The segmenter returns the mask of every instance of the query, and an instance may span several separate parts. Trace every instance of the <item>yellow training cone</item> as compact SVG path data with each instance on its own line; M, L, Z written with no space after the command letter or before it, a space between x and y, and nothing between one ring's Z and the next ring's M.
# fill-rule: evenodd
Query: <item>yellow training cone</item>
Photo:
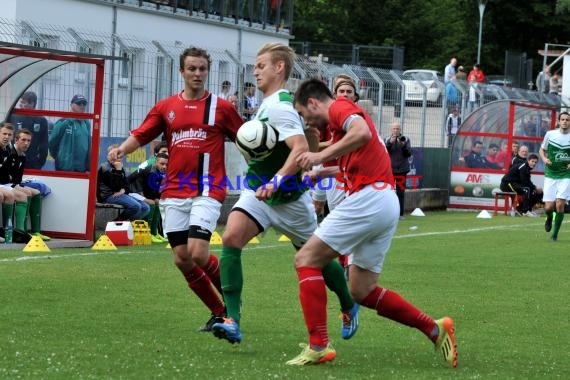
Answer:
M31 239L23 249L24 252L50 252L49 248L41 238L37 236L33 236Z
M94 250L117 250L117 248L107 235L103 234L92 247L91 249Z
M221 245L222 243L222 239L220 235L215 231L214 231L211 237L210 242L211 245Z

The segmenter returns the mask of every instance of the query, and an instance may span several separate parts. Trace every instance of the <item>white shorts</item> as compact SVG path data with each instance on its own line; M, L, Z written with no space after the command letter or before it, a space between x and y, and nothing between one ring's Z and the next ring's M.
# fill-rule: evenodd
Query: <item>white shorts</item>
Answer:
M289 203L270 206L266 203L255 198L255 191L248 189L244 189L232 210L240 210L250 217L258 226L264 232L271 226L276 230L282 233L289 238L296 247L301 247L310 237L315 230L317 226L316 216L310 195L306 192L297 200Z
M170 232L183 231L188 231L190 226L192 225L201 227L213 233L216 228L222 204L216 200L209 197L200 196L192 198L172 198L160 199L159 203L164 211L164 222L163 229L165 234Z
M557 199L561 199L570 200L570 179L567 178L563 179L553 179L544 177L543 200L545 202L553 202Z
M371 184L344 199L323 221L315 232L317 236L339 254L352 254L351 264L375 273L381 272L385 257L390 247L392 239L397 227L399 215L399 203L394 190L381 190L377 188L385 188L382 183L377 183L376 190Z
M6 190L14 191L14 187L12 187L12 184L4 184L0 185L0 187Z
M329 180L331 184L328 188L327 186L326 194L328 206L330 211L334 210L346 197L346 193L343 189L344 184L340 184L333 176Z

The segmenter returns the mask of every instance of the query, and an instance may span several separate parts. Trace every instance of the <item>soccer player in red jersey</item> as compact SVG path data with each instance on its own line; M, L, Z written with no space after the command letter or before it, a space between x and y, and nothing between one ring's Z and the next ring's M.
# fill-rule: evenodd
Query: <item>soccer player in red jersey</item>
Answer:
M296 254L295 263L299 279L301 304L310 338L302 353L286 363L292 365L317 364L333 360L337 355L329 342L327 331L326 291L321 268L344 252L351 252L353 256L349 270L349 286L355 301L385 317L420 330L442 351L446 361L455 368L457 360L453 321L448 316L436 321L392 291L377 285L384 259L397 226L399 215L398 201L394 189L389 155L369 116L351 101L342 97L335 100L326 85L319 80L311 79L301 84L296 95L296 108L309 125L323 128L329 125L333 136L333 145L317 153L305 152L297 157L297 164L305 169L336 157L346 185L347 197L327 216L308 241Z
M226 137L233 141L243 121L232 104L205 90L205 86L211 63L210 56L205 50L193 47L184 50L180 57L180 72L185 85L181 92L158 102L150 111L141 125L117 148L109 152L110 159L119 158L154 140L164 132L168 146L169 161L166 177L162 179L160 204L165 209L164 228L173 251L175 264L182 273L191 289L211 311L212 317L199 331L211 331L211 326L217 321L222 321L226 311L220 297L221 289L218 258L209 252L210 237L215 230L221 207L226 195L226 180L224 146Z

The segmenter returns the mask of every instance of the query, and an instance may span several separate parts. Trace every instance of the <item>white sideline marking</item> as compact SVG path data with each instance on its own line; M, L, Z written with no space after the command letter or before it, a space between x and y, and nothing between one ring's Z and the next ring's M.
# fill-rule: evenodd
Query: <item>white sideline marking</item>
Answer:
M5 262L11 262L28 261L35 260L56 259L71 258L85 256L108 255L136 254L142 253L139 251L95 251L93 252L73 253L67 254L47 255L39 253L39 254L32 256L24 256L12 258L8 258L0 259L0 263ZM252 250L272 248L278 247L283 245L271 245L267 246L257 246L244 248L244 250ZM221 248L216 249L210 249L210 251L215 252L221 252Z
M534 225L539 226L544 224L542 223L535 224L522 224L502 226L494 226L468 229L464 230L457 230L433 232L417 233L398 235L394 236L393 239L412 238L418 237L433 236L455 234L459 234L477 232L492 230L505 230ZM119 251L115 252L111 251L101 252L96 252L74 253L70 254L46 255L39 256L40 254L33 256L25 256L14 258L8 258L0 259L0 263L5 262L13 262L34 260L70 258L84 256L108 255L119 254L136 254L141 252ZM268 246L253 246L245 248L247 250L252 250L274 248L282 245L270 245ZM218 248L209 250L215 252L221 252L221 248Z

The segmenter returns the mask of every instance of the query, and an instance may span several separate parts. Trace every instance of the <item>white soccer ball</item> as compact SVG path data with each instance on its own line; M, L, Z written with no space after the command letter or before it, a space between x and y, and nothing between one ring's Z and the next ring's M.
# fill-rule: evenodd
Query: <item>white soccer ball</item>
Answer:
M272 126L265 122L256 119L245 122L238 130L236 140L236 145L238 149L244 156L246 161L253 160L261 160L268 156L276 146L278 138L278 132Z

